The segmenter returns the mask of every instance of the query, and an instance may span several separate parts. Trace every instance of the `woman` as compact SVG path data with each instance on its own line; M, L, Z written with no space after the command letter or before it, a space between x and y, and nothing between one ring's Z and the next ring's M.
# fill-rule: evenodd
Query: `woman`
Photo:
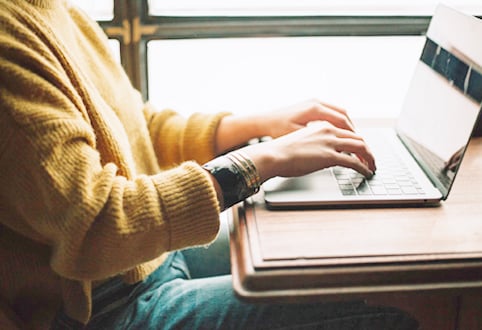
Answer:
M195 114L185 120L171 110L157 111L143 101L109 51L102 30L84 14L64 0L0 0L0 238L0 325L33 328L185 329L306 327L345 328L414 328L413 320L393 309L368 307L359 302L331 304L295 305L254 305L239 301L232 293L229 276L190 279L189 267L180 249L207 244L218 236L220 211L256 192L262 182L274 176L296 176L333 165L350 167L368 176L375 171L374 159L362 138L356 134L345 111L313 100L268 114L242 117L223 113L212 115ZM226 151L261 136L272 136L273 140L223 155Z

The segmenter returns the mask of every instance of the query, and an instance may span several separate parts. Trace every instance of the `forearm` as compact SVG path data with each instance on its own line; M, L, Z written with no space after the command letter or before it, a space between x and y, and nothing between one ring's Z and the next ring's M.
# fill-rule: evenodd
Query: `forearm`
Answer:
M218 127L216 137L216 146L215 150L217 155L221 154L226 151L245 144L251 139L266 136L268 133L264 127L266 124L263 118L265 117L253 115L247 116L231 115L233 116L227 116L222 119Z

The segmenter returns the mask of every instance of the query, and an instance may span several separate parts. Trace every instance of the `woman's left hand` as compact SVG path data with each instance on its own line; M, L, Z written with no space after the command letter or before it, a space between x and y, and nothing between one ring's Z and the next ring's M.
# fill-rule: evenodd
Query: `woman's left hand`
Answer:
M224 117L218 128L216 140L216 153L219 154L234 147L244 144L251 139L269 136L275 138L288 134L306 126L312 122L325 121L338 128L347 130L354 131L354 127L348 115L346 110L317 100L310 100L265 113L257 113L244 116L238 115Z
M348 115L346 110L317 100L310 100L290 106L265 114L263 122L267 124L265 125L266 132L264 135L273 137L274 138L282 136L304 127L310 122L321 121L326 121L339 128L354 131L354 127Z

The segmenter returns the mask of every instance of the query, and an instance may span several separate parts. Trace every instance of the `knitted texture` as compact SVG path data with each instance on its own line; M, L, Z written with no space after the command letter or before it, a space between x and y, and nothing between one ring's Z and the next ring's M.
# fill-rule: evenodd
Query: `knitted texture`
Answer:
M128 283L141 280L162 263L166 252L192 245L206 244L216 237L219 224L219 208L215 192L206 173L198 164L213 158L216 129L224 113L204 116L197 114L185 119L171 110L157 111L143 101L111 54L102 30L85 15L62 0L40 0L20 1L0 0L0 309L0 315L14 315L16 320L36 329L46 326L55 311L62 303L69 316L86 323L91 313L91 291L96 282L122 273Z

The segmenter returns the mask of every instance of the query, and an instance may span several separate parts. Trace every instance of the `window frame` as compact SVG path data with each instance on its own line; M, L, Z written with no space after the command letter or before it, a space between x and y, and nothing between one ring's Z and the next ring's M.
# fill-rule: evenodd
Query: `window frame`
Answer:
M432 16L390 16L386 15L340 16L327 15L305 16L158 16L149 15L148 0L114 0L114 20L107 22L99 22L109 37L117 39L120 44L121 61L134 86L138 89L146 100L148 99L148 75L147 46L149 41L168 39L235 38L266 37L338 36L417 36L425 34Z

